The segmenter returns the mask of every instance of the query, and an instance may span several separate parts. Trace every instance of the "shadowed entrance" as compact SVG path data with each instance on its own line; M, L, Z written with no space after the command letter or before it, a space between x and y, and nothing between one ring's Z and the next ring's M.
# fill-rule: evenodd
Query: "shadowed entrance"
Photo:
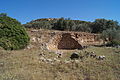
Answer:
M75 49L82 49L82 47L76 40L71 37L70 33L66 33L62 34L62 37L59 43L58 44L58 49L66 49L70 50Z

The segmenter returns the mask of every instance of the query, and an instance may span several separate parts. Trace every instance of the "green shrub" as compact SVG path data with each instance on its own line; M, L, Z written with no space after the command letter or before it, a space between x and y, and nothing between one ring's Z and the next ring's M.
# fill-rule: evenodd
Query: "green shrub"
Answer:
M114 47L120 45L120 41L114 40L109 42L105 45L107 46L111 46Z
M26 32L25 28L21 25L21 23L17 21L17 20L7 16L0 16L0 46L7 50L12 50L21 49L25 47L26 47L29 42L29 37Z

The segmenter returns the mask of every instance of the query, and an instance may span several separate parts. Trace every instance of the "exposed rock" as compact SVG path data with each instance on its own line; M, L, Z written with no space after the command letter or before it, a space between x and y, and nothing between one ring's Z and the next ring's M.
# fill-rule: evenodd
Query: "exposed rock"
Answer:
M95 54L90 54L90 57L94 58L98 55Z
M32 37L32 42L36 42L36 37Z
M78 59L79 58L79 54L77 53L72 53L70 57L72 59L70 60Z
M95 59L100 60L104 60L105 58L105 56L103 55L101 56L99 56Z
M96 56L95 52L90 52L90 57L95 58L96 58L97 54Z
M78 57L82 60L84 57L85 56L80 56Z
M31 30L31 32L38 32L38 30L34 29L36 30L32 29L34 30Z
M4 66L4 62L0 62L0 67L3 67Z
M64 61L66 64L71 63L71 61L66 60Z

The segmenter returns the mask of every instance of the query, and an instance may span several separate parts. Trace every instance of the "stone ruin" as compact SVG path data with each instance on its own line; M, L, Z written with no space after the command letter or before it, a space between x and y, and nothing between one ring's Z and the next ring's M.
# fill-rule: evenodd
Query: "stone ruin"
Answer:
M32 30L34 29L28 31L29 35L30 33L31 40L30 38L30 43L33 47L38 48L46 49L51 50L59 50L57 49L62 50L60 49L65 50L69 50L78 49L82 49L87 46L95 45L99 45L103 44L103 40L101 39L99 34L95 34L83 32L74 32L70 31L72 32L68 31L53 31L37 30Z
M62 31L64 32L56 32L54 36L52 38L47 45L47 47L49 50L64 49L62 50L66 49L68 50L79 49L83 49L83 47L91 45L99 45L103 43L101 39L100 40L100 35L98 34L94 34L82 32L66 32Z
M68 33L64 33L66 34L62 34L62 36L60 40L57 45L57 48L60 49L82 49L82 45L79 44L78 41L71 37L72 36Z

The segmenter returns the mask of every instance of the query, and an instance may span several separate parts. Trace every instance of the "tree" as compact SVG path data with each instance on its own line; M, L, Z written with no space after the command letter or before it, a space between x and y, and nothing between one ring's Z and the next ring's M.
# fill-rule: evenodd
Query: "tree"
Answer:
M103 40L109 42L106 44L112 46L115 45L120 45L120 30L116 30L115 28L113 29L109 29L105 30L102 32L102 36Z
M78 31L85 32L91 32L91 29L88 24L84 23L80 24L79 24L75 26L74 31Z
M92 28L92 32L95 33L101 33L105 30L112 28L113 29L114 28L118 28L119 26L118 22L116 21L103 19L97 19L92 23L92 27L90 28Z
M53 25L52 29L60 30L64 30L65 28L65 22L64 18L60 18L55 24L54 22L54 27Z
M0 17L7 16L7 14L5 13L0 13Z
M29 42L29 38L28 34L27 34L25 29L21 24L21 23L17 21L17 20L12 18L8 16L0 16L0 46L7 50L12 50L21 49L25 47L26 47Z

